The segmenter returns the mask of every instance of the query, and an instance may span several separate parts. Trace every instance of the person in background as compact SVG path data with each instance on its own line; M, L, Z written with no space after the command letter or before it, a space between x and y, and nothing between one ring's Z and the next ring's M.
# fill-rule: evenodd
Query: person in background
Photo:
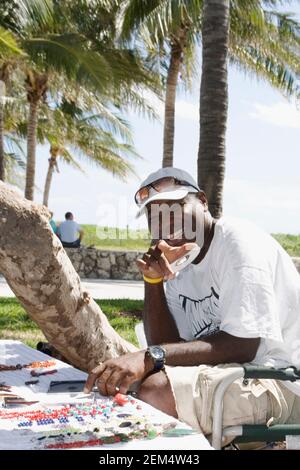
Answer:
M54 233L57 234L58 227L57 227L56 223L53 218L54 213L51 210L50 212L50 218L49 223L51 226Z
M63 246L69 248L76 248L80 246L84 233L82 229L78 223L74 221L74 215L70 212L65 213L65 221L61 223L57 230L57 234L61 241Z

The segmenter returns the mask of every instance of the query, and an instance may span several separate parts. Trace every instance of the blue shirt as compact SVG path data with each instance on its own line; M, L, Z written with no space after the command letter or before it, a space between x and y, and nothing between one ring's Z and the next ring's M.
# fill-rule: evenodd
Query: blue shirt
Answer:
M76 222L72 220L67 220L63 222L62 222L58 228L57 232L63 242L71 243L75 242L78 238L78 232L82 230L81 229L80 225Z

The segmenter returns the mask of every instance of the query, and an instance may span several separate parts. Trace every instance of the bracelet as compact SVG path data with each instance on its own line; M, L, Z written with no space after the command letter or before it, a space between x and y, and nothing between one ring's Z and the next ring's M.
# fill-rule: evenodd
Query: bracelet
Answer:
M157 284L163 281L163 278L162 277L156 278L150 278L144 275L143 276L144 281L150 284Z

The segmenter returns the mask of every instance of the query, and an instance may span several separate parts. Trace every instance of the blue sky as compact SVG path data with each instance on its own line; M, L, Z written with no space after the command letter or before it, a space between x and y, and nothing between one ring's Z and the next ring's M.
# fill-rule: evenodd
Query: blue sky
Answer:
M224 215L247 218L269 232L300 233L300 112L293 103L289 103L280 93L255 77L251 78L234 68L230 67L229 74L229 111L227 141L227 158L224 197ZM138 226L134 216L135 210L132 204L132 199L140 180L133 177L126 183L121 182L111 176L105 171L95 167L88 167L82 163L86 167L83 175L60 162L60 174L54 174L50 197L50 209L54 211L56 220L61 220L65 212L70 210L74 213L78 222L124 226L128 223L132 227ZM199 83L195 83L192 94L180 93L177 100L175 153L174 166L181 167L195 175L196 171L199 133L198 114L199 92ZM141 179L161 165L162 151L162 125L136 116L129 116L134 135L135 146L144 159L136 161L135 168ZM37 184L42 190L47 170L48 146L37 149ZM286 10L295 11L300 19L299 1L291 4ZM119 206L116 216L109 203L115 203ZM36 193L36 202L42 202L42 193ZM127 200L131 204L128 217L126 217Z

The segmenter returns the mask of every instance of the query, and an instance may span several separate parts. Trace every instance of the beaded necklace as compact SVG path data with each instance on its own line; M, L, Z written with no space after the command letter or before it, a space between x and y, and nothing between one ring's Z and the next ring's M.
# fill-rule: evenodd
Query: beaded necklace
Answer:
M23 364L25 365L20 364L12 365L0 364L0 372L3 371L13 371L20 370L25 368L29 369L42 368L47 368L56 365L56 361L52 361L51 360L47 361L38 361L32 362L28 364Z
M79 448L88 447L99 446L107 444L112 444L122 442L127 442L134 439L153 439L161 434L153 428L148 429L146 428L141 430L132 432L127 434L122 433L109 436L104 436L100 438L96 438L92 439L75 441L65 442L58 442L51 444L46 444L45 447L47 449L64 449Z
M105 404L95 403L89 403L85 402L73 404L67 404L63 406L44 409L33 410L9 411L4 411L0 410L0 419L7 419L9 420L21 418L25 420L18 424L18 427L23 427L32 426L34 422L38 425L42 425L55 424L55 419L57 423L68 423L70 418L74 418L80 422L84 422L87 417L95 419L98 416L108 419L113 410L117 406L123 406L127 403L136 404L136 401L118 393L113 400L108 399ZM136 405L136 409L140 409L140 405Z

